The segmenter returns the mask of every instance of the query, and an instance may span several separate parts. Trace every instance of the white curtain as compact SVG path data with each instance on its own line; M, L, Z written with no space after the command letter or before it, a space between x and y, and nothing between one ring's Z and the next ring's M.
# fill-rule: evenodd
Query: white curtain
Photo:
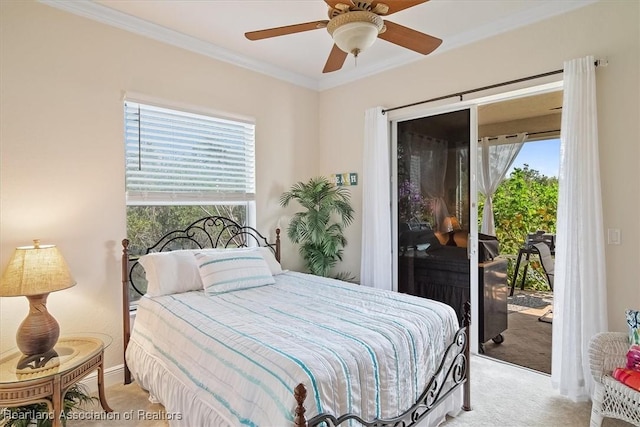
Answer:
M563 395L575 401L589 400L594 387L589 367L588 352L589 339L595 334L607 330L607 310L604 238L598 148L598 137L596 103L596 83L594 57L588 57L564 62L564 88L562 118L555 273L552 368L552 385Z
M449 215L448 209L444 200L445 192L445 180L447 169L448 141L434 138L423 134L411 132L403 132L399 137L399 141L405 143L409 150L408 154L409 160L408 168L411 182L418 185L421 193L429 203L427 208L433 216L434 224L430 224L434 230L445 232L449 231L444 227L444 221Z
M363 154L364 158L362 184L363 197L362 240L360 284L381 289L392 290L392 260L390 182L391 182L390 163L389 130L387 116L382 114L382 107L377 107L366 110L365 115L364 144Z
M483 210L481 232L485 234L495 235L495 226L492 201L493 195L504 178L508 170L520 151L527 137L527 133L521 133L514 135L502 135L494 138L484 137L480 140L478 147L478 191L482 193L485 197L485 202Z
M448 141L436 139L425 135L416 134L412 134L412 145L421 152L420 157L421 162L420 175L420 186L422 191L429 200L435 222L434 229L443 232L449 231L445 226L445 219L450 215L445 200L445 180L447 169Z

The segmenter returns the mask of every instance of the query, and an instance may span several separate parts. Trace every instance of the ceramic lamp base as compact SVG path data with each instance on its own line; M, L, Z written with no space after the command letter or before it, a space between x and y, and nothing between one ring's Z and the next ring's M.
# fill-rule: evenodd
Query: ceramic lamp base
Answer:
M57 342L59 335L59 325L53 316L47 311L46 302L48 294L42 294L40 295L31 295L27 296L30 304L29 313L19 327L16 336L17 346L24 355L31 356L44 354L52 350Z

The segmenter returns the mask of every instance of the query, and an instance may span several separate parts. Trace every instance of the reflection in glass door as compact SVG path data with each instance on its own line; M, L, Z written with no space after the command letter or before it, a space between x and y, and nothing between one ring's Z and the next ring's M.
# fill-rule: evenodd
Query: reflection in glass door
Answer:
M397 123L397 162L396 166L397 200L397 239L398 291L445 302L454 308L460 321L462 319L464 303L471 299L470 286L469 233L478 227L470 222L477 217L471 214L470 182L471 112L466 109Z

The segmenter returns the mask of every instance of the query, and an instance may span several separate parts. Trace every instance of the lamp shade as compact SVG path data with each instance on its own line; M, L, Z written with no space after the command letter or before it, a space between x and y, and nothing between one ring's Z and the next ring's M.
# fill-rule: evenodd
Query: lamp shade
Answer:
M461 228L460 224L458 220L455 216L451 215L444 218L442 225L442 228L447 232L452 232L456 230L460 230Z
M452 215L451 217L450 215L450 223L453 231L454 230L461 230L461 226L457 218L457 217Z
M70 272L67 264L61 253L55 245L40 245L38 241L34 241L34 246L17 247L2 277L0 284L0 296L24 296L45 294L71 287L76 283Z

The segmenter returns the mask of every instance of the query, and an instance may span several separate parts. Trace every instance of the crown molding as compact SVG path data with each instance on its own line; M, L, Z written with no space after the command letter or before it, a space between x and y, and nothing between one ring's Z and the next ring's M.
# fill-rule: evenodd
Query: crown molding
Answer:
M39 2L65 11L165 43L219 60L300 86L318 91L326 90L424 59L426 57L407 51L388 60L369 66L325 76L320 79L315 79L241 55L213 44L106 7L88 0L39 0ZM445 39L443 43L429 58L453 49L494 36L592 4L603 0L564 0L542 3L536 7Z
M40 3L140 35L171 45L203 55L291 83L314 90L318 90L318 84L317 80L241 55L213 44L121 12L87 0L39 0Z

